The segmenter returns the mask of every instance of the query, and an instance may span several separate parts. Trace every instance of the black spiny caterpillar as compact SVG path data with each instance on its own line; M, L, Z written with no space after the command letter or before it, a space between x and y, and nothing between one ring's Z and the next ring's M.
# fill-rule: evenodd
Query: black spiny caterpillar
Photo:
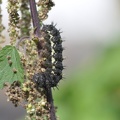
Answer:
M41 53L42 53L42 55L41 56L46 60L44 60L42 65L41 63L42 68L45 68L45 72L38 73L33 76L33 81L36 82L39 87L44 87L48 86L53 87L57 86L58 83L62 78L63 62L62 64L63 59L62 52L63 52L62 41L60 33L60 31L56 29L54 25L53 26L53 22L51 25L43 25L42 30L41 30L44 34L44 40L45 46L44 44L44 49ZM43 52L43 51L45 51L46 49L46 52ZM44 57L43 54L43 53L44 53ZM47 54L48 53L50 54Z

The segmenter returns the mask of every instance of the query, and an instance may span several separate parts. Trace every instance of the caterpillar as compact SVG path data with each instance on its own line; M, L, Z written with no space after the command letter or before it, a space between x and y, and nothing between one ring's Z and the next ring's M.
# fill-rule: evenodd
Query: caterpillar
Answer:
M63 50L62 43L62 39L60 33L60 31L56 29L55 25L53 25L53 23L49 25L43 25L42 29L40 30L45 34L43 35L44 37L45 46L44 44L44 50L42 50L41 54L43 55L42 57L45 59L41 66L44 68L45 68L45 72L38 73L34 74L33 79L34 83L35 81L36 83L39 87L47 87L45 86L55 87L63 77L62 76L62 72L64 68L63 65L62 60L63 62L63 56L62 54ZM47 52L43 52L45 49L46 51ZM42 54L44 53L44 55Z

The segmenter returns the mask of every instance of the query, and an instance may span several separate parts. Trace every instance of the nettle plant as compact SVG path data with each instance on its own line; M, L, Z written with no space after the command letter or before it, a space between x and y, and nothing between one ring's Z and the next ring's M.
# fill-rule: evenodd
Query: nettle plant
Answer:
M9 15L9 29L8 29L10 40L10 44L0 48L0 88L5 90L5 92L8 97L8 101L11 101L16 108L18 105L22 105L26 110L27 114L25 119L32 120L55 120L57 119L55 114L56 110L53 103L52 91L51 89L58 86L59 81L63 78L62 75L63 66L62 62L63 60L62 51L63 51L61 35L60 34L60 30L57 30L54 24L52 22L50 25L46 25L42 22L48 17L48 13L54 5L53 0L37 0L39 1L31 0L8 0L7 10ZM5 38L2 34L4 27L2 23L2 19L1 8L0 9L0 38L1 36L0 43L5 42ZM2 0L0 0L0 5L2 5ZM33 24L33 27L30 25Z

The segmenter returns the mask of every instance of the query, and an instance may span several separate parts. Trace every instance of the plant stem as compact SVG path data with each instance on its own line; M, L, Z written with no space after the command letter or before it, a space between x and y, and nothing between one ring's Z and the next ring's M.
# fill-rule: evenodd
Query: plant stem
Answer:
M39 39L41 37L40 30L40 26L41 28L40 24L40 20L39 20L36 6L35 0L29 0L30 6L31 15L33 23L33 26L35 30L34 33ZM55 110L54 107L52 93L51 87L47 87L47 85L45 89L46 93L47 101L49 103L50 107L49 114L50 112L50 120L56 120ZM37 47L38 48L38 52L39 54L42 48L42 45L39 40Z
M50 112L49 110L50 114L50 120L56 120L55 110L53 101L52 92L51 88L49 87L45 88L46 91L47 101L50 105Z
M35 0L29 0L30 5L31 15L33 23L33 28L34 26L35 30L34 32L37 37L40 37L40 26L41 28L40 24L40 20L39 20L36 6Z
M40 36L40 26L41 28L40 24L40 20L39 20L36 6L35 0L29 0L30 6L31 15L34 29L34 33L36 36L36 37L40 38L41 34ZM39 55L41 50L42 48L42 44L41 46L40 40L37 45Z

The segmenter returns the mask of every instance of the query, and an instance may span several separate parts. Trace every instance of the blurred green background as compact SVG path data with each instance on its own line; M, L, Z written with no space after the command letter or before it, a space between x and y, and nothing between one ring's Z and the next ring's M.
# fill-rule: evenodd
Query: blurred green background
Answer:
M56 90L54 91L54 95L55 103L58 107L57 113L60 118L60 120L120 120L120 43L118 40L117 42L105 47L104 50L100 55L97 60L94 61L94 63L87 65L85 69L81 71L80 69L75 69L73 73L66 79L62 83L59 88L61 90Z
M57 117L61 120L120 120L120 39L118 39L114 42L105 46L102 51L98 54L97 58L92 59L92 62L84 64L81 69L81 66L79 66L75 69L74 67L73 71L69 72L69 74L67 78L60 82L58 89L53 89L54 103L58 108L57 111Z

